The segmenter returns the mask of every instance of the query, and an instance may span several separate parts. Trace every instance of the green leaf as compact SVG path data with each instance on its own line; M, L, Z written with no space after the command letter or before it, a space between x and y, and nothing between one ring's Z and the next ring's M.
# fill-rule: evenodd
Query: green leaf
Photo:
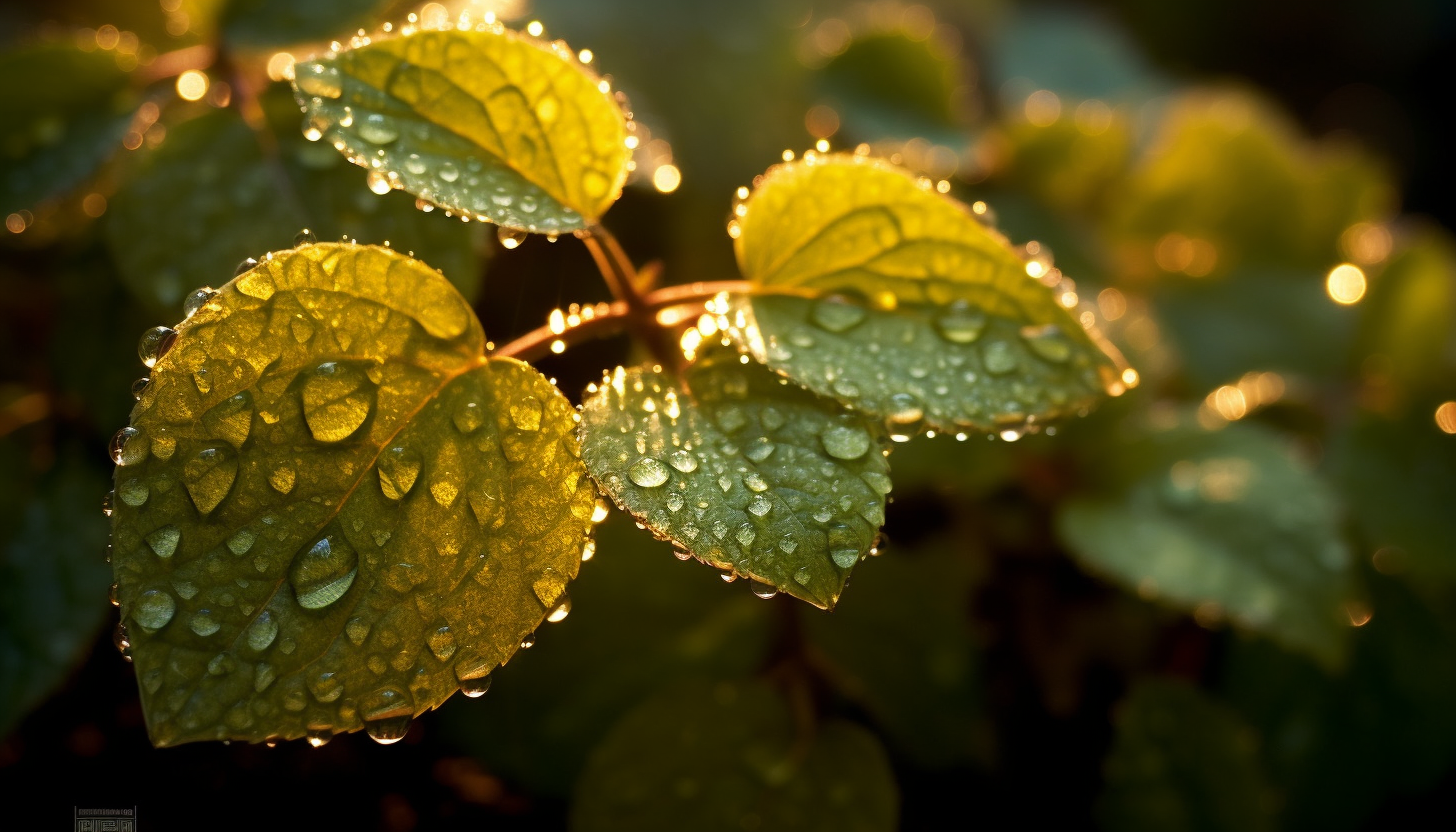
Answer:
M992 755L991 725L984 708L979 652L969 622L970 592L978 570L971 554L944 544L921 551L894 550L861 566L856 591L830 614L804 609L802 616L808 643L832 682L849 698L862 705L918 766L929 768L965 763L988 763Z
M1392 255L1388 263L1372 280L1362 322L1361 355L1376 355L1380 372L1399 388L1409 391L1448 392L1452 360L1451 346L1456 328L1456 239L1442 228L1422 224L1407 232L1402 246ZM1368 233L1379 234L1383 229L1373 226Z
M254 49L264 49L332 38L345 39L361 28L370 28L387 5L389 0L310 0L301 3L290 0L228 0L222 20L224 38L233 46Z
M711 565L829 609L837 602L852 568L871 549L884 519L885 496L891 488L881 432L875 425L805 391L787 385L755 363L741 364L732 351L719 349L701 357L678 378L649 368L619 369L583 402L582 451L588 470L607 494L655 533Z
M274 254L212 296L170 336L166 330L143 339L143 356L157 363L116 451L115 570L151 735L158 746L202 739L294 738L367 728L379 740L397 739L411 717L438 705L459 688L477 688L565 598L590 529L594 490L578 458L572 406L542 375L516 360L483 358L484 335L468 305L438 272L388 249L327 243Z
M898 826L898 795L893 775L883 750L873 735L847 721L829 720L811 726L774 687L758 682L711 684L701 681L671 688L644 702L618 723L594 754L577 787L570 825L575 832L694 830L834 830L838 832L886 832Z
M36 207L40 202L65 194L80 184L119 148L138 97L128 86L128 75L118 67L115 53L99 50L85 53L67 41L30 46L0 54L0 77L12 79L0 96L0 106L7 115L0 129L0 215ZM19 79L44 79L44 83L21 83Z
M0 624L0 737L8 734L12 726L72 670L101 627L108 609L104 600L110 576L103 560L106 525L100 511L94 509L105 489L104 478L69 457L42 478L31 479L18 476L30 473L21 444L9 438L0 443L0 470L7 472L0 486Z
M445 731L494 771L539 793L567 797L591 750L622 715L667 681L698 675L728 676L750 673L760 667L769 650L773 610L746 591L724 592L721 582L710 571L670 558L667 546L636 529L625 515L616 513L596 531L596 556L572 585L573 613L550 630L550 644L517 657L480 702L461 701L444 709Z
M1116 736L1104 769L1106 784L1096 810L1101 828L1123 832L1154 830L1161 832L1204 832L1274 829L1274 801L1258 758L1257 736L1234 712L1186 683L1167 680L1144 680L1135 685L1115 715Z
M1075 304L1073 286L1040 260L1023 261L998 234L981 225L967 208L885 162L861 156L830 155L774 167L739 210L735 226L739 266L755 287L771 293L739 301L730 332L760 361L797 382L867 414L888 420L893 433L910 435L923 427L949 432L1034 429L1043 421L1089 408L1104 391L1119 395L1126 387L1123 368L1097 334L1074 319L1062 303Z
M916 137L954 146L964 143L964 125L958 105L963 105L961 79L964 69L955 57L935 40L902 30L898 31L872 31L854 39L815 75L817 91L840 116L841 125L850 140L878 141L892 138L907 139Z
M106 240L130 290L154 310L176 310L188 292L230 274L241 261L290 243L304 227L321 239L338 239L342 234L365 243L388 243L442 269L468 295L480 284L472 228L415 210L412 200L403 194L375 195L368 190L362 174L341 162L333 150L308 143L297 134L298 114L292 103L280 97L264 97L275 135L257 135L234 110L214 111L171 127L162 146L144 152L138 170L115 196L105 219ZM265 154L264 145L276 145L276 152Z
M436 205L507 228L550 234L586 229L610 207L620 193L630 159L627 120L606 86L565 47L540 41L493 24L470 30L406 30L342 52L296 65L294 85L309 117L307 134L325 139L388 186L401 188Z
M1339 532L1340 518L1334 494L1280 438L1253 424L1235 423L1213 432L1198 427L1191 415L1173 415L1150 428L1128 424L1096 466L1083 494L1061 504L1056 526L1063 541L1084 566L1150 598L1155 596L1180 609L1200 609L1200 619L1226 615L1236 624L1270 636L1288 648L1308 653L1328 665L1338 665L1344 654L1349 619L1342 608L1349 592L1351 555Z

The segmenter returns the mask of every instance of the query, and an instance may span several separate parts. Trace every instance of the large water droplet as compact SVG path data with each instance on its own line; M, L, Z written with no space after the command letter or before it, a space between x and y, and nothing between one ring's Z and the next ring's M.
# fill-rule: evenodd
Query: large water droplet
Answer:
M1054 323L1038 327L1023 327L1020 334L1032 351L1043 359L1053 363L1065 363L1070 357L1072 350L1072 344L1066 337L1059 326Z
M278 625L269 612L265 610L259 614L245 632L245 638L249 647L255 651L261 652L271 646L279 631Z
M183 482L197 510L204 516L211 513L229 494L237 478L238 462L236 453L230 444L215 444L202 449L183 466Z
M172 620L176 610L176 603L170 594L162 590L154 589L142 593L138 600L132 613L133 619L144 628L155 630L162 628Z
M132 477L119 484L116 489L116 494L123 504L133 507L139 507L148 501L150 494L150 488L139 479Z
M317 243L317 236L311 229L305 228L299 231L294 237L293 242L296 247Z
M668 481L669 475L667 467L657 459L650 457L643 457L628 467L628 476L632 482L641 487L651 488L660 486Z
M369 737L382 744L391 744L403 738L407 732L412 721L414 710L413 702L409 696L397 688L387 687L369 694L360 701L359 711Z
M319 62L300 62L295 65L295 85L306 95L337 100L342 94L342 83L339 69Z
M540 400L532 396L526 396L512 404L509 409L513 425L518 429L524 431L538 431L540 427L543 413L543 406Z
M456 651L457 647L453 631L448 623L439 622L429 631L426 637L427 645L435 657L442 662L448 660Z
M821 435L822 444L829 455L841 460L853 460L862 457L871 447L871 438L865 430L856 426L838 425L826 429Z
M150 377L142 377L133 382L131 390L134 400L140 401L140 400L150 385Z
M139 430L131 426L127 426L120 429L112 438L109 448L110 456L117 465L128 465L137 463L145 459L148 450L149 444Z
M810 311L810 321L824 330L836 333L845 332L861 323L867 317L867 311L857 298L845 293L835 293L826 296L815 302Z
M399 132L393 118L383 114L371 113L358 122L356 129L357 134L366 141L378 145L383 145L395 141L399 136Z
M358 560L356 551L339 532L325 535L296 557L289 570L289 577L299 604L308 609L321 609L335 602L347 592L356 577Z
M411 447L396 445L387 449L378 457L377 466L381 490L385 497L393 501L398 501L410 492L417 479L420 472L422 461L419 455Z
M691 453L685 450L679 449L669 454L668 459L670 465L675 469L684 473L690 473L696 470L699 464L697 458Z
M254 413L252 395L246 390L230 397L212 408L202 416L203 426L214 436L218 436L239 447L245 442L250 433Z
M934 321L936 329L948 341L958 344L967 344L975 341L981 336L987 321L985 314L974 308L965 300L957 300L951 304Z
M850 526L843 524L836 524L827 530L828 545L830 550L831 558L836 565L844 569L849 569L857 563L859 558L859 541Z
M200 287L187 295L184 299L183 304L184 318L189 319L199 310L217 296L218 292L210 287Z
M983 349L983 364L987 372L997 375L1003 375L1014 371L1019 363L1014 348L1007 342L998 340L988 343Z
M556 623L564 620L570 613L572 606L571 600L569 596L563 592L563 593L548 615L546 620L552 623Z
M887 421L891 429L891 438L897 441L906 441L920 431L924 418L924 409L919 399L911 394L902 392L891 396Z
M392 185L388 175L381 171L375 170L370 170L366 176L366 185L371 192L377 195L384 195L389 193L392 189Z
M490 672L495 668L493 663L475 654L463 654L457 659L454 670L461 690L467 697L474 698L481 696L489 689L491 682Z
M777 590L773 585L759 581L755 579L750 582L750 588L753 594L759 598L767 600L777 596Z
M194 614L189 621L189 628L199 636L206 637L213 635L220 629L221 625L210 610L204 609Z
M180 542L181 532L175 525L166 525L148 534L145 539L148 545L159 558L167 559L173 556Z
M321 364L308 374L302 389L304 417L314 438L322 442L337 442L347 438L360 428L370 415L374 396L373 386L362 371L350 364L329 361Z
M173 345L177 337L176 331L163 325L147 330L141 337L138 344L138 354L143 364L148 368L152 368L163 358Z
M508 250L517 248L528 236L527 232L521 230L508 228L504 226L500 226L497 230L497 236L501 245Z

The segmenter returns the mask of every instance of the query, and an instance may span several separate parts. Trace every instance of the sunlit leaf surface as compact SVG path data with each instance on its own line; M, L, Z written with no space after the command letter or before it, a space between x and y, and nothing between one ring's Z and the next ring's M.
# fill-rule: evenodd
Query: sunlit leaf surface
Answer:
M770 648L775 609L755 598L741 582L726 589L716 575L693 562L680 562L669 555L668 546L635 527L629 516L616 512L596 530L596 554L571 586L572 614L549 630L550 642L517 657L479 702L460 701L442 711L443 728L453 740L481 760L489 770L540 793L567 798L590 752L618 719L648 695L673 679L706 675L735 677L761 668Z
M482 358L484 336L469 306L436 271L387 249L328 243L275 254L210 297L172 335L148 333L141 352L157 362L128 429L118 437L113 538L123 620L130 632L149 730L158 746L201 739L321 737L365 727L379 740L397 739L412 716L436 706L458 689L475 690L549 614L563 605L590 527L594 490L579 460L571 405L543 377L520 361Z
M306 134L327 141L392 187L398 187L445 208L514 229L553 234L584 228L605 212L619 194L630 158L626 118L608 89L562 45L545 43L494 24L471 30L423 30L393 36L297 65L295 87L307 113Z
M243 260L291 244L302 229L309 228L319 240L338 240L342 234L361 243L384 244L412 253L441 270L469 296L480 280L471 227L416 210L407 195L370 193L363 174L344 163L332 149L308 143L296 134L297 111L279 112L279 98L265 98L275 135L256 135L234 110L217 110L171 127L162 146L141 152L140 169L115 196L104 220L107 242L129 288L152 309L176 312L187 293L199 287L220 284ZM265 145L276 148L270 156Z
M757 364L741 364L732 351L717 349L690 366L681 379L647 368L617 369L583 405L583 458L596 480L617 503L654 531L708 564L726 570L826 608L837 602L851 569L871 549L884 518L885 496L891 488L880 432L875 425L805 391L787 385Z
M1260 765L1257 734L1232 712L1191 685L1167 680L1145 680L1135 685L1115 714L1116 736L1104 767L1106 784L1097 808L1101 828L1123 832L1155 830L1171 832L1273 830L1275 802Z
M575 832L756 829L885 832L897 828L899 800L886 753L872 734L846 721L828 720L812 725L802 723L809 715L794 710L781 692L764 683L696 683L670 688L644 702L616 725L596 751L578 784L570 824Z
M84 52L67 42L36 45L0 54L0 77L10 79L0 94L0 104L7 116L0 128L0 215L35 207L45 199L58 196L79 185L108 157L119 149L138 96L127 87L127 74L118 68L115 55L105 51ZM44 83L27 83L25 79L44 79Z
M1235 423L1211 432L1174 416L1173 424L1125 430L1100 465L1101 476L1089 484L1086 493L1062 504L1057 519L1059 535L1086 567L1119 582L1141 595L1194 611L1205 623L1230 618L1235 624L1267 634L1285 646L1310 654L1330 666L1342 658L1350 619L1344 606L1349 592L1351 555L1342 537L1335 495L1281 439L1254 425Z
M1136 376L1123 377L1123 367L1066 308L1077 303L1071 284L1041 259L1022 260L999 235L981 225L969 210L888 163L866 157L832 155L776 166L736 212L737 255L742 272L767 293L739 299L731 332L757 359L818 393L889 421L893 432L912 434L925 427L943 431L1025 430L1051 418L1087 409L1105 392L1121 393Z
M7 472L0 486L0 734L7 734L12 725L64 678L79 661L107 617L105 597L109 579L104 560L105 523L100 511L83 511L83 507L96 506L97 495L104 491L104 477L69 458L33 483L20 477L32 473L25 457L29 449L9 436L0 442L0 470Z

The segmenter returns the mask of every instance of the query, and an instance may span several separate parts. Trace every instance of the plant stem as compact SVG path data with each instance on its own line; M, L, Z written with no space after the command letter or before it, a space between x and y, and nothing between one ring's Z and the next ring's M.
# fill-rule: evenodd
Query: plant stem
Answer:
M614 298L625 305L626 324L640 341L644 343L655 360L663 365L676 368L682 362L682 355L671 343L662 327L657 324L654 313L639 288L639 277L635 268L611 232L599 224L593 224L578 235L588 249Z
M551 344L559 339L565 348L590 340L615 334L631 326L635 313L624 299L611 304L606 314L598 314L558 333L549 326L540 327L494 350L491 356L507 356L529 361L544 357L552 353ZM716 282L701 282L665 287L644 296L638 294L639 310L644 313L649 327L660 337L667 332L657 320L657 312L674 307L703 303L723 292L747 292L750 286L744 281L720 281Z

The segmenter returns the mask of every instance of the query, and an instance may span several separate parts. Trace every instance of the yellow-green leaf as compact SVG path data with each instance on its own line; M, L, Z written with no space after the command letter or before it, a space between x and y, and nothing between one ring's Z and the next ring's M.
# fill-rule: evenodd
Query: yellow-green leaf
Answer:
M355 163L368 167L381 186L399 187L437 205L509 228L551 234L583 229L602 215L619 195L630 159L627 119L607 86L562 44L541 41L491 23L471 30L406 30L339 53L297 64L294 85L306 113L305 134L331 142Z
M776 589L828 609L837 602L851 569L874 545L891 484L878 426L808 392L788 385L755 363L741 364L731 351L719 349L699 358L680 378L648 368L618 369L583 404L582 455L594 478L615 501L655 533L711 565L759 583L755 590L768 595Z
M664 832L676 830L739 832L746 829L851 832L889 832L897 827L899 795L886 753L874 735L855 724L834 718L807 725L808 715L792 707L786 694L762 682L712 684L699 681L670 687L640 704L617 724L594 753L577 785L571 820L573 832Z
M590 529L594 490L580 461L572 407L543 376L516 360L483 358L484 335L471 309L443 277L423 264L384 248L327 243L276 253L223 287L176 329L143 338L143 359L155 362L151 380L113 450L118 462L113 526L114 562L123 622L129 629L149 730L158 746L203 739L319 738L364 727L379 740L398 739L411 717L438 705L458 689L475 690L551 612L562 607Z
M1090 408L1104 392L1119 394L1137 378L1092 328L1068 311L1077 305L1075 287L1043 258L1022 259L999 234L983 226L969 209L895 166L873 158L843 154L811 157L772 168L750 197L736 208L732 226L740 268L760 293L738 299L730 321L732 334L754 357L799 383L865 413L887 419L894 433L912 434L923 427L946 431L1034 429L1043 421Z

